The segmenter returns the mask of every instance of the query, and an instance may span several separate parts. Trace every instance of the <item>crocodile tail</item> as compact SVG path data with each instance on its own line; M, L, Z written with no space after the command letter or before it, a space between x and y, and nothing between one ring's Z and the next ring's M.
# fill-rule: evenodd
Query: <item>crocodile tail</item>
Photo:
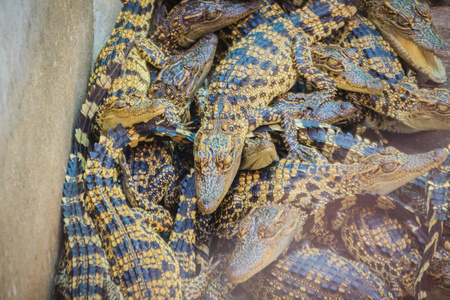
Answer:
M89 151L89 142L88 135L93 118L99 106L106 96L114 78L117 77L124 61L134 44L130 30L144 30L145 26L137 24L143 19L148 20L153 10L153 0L145 0L141 1L134 0L126 2L117 20L114 31L97 58L94 69L89 81L87 96L76 121L74 145L72 154L70 155L63 189L62 208L64 230L66 237L64 255L61 261L55 287L55 294L56 298L76 299L80 298L87 299L102 298L109 294L113 295L115 291L109 291L108 284L108 263L99 238L92 221L87 212L83 202L84 192L82 176Z
M74 150L80 163L80 167L84 168L89 151L89 144L90 146L89 136L91 125L96 112L106 96L112 84L112 82L118 75L127 56L133 47L135 42L131 41L126 48L122 55L117 55L107 66L104 74L98 76L94 84L91 85L87 93L87 98L81 108L80 113L76 121L75 133Z
M425 247L422 258L417 271L414 286L414 290L416 299L425 299L427 296L426 290L427 278L427 271L435 254L438 245L441 240L441 236L443 231L443 222L447 219L446 214L448 209L448 205L450 180L450 174L445 166L443 166L430 170L426 185L427 201L427 205L426 209L428 225L428 236L430 240Z
M61 260L55 286L55 297L58 299L62 298L67 299L88 299L101 298L105 291L108 274L109 265L102 247L101 243L91 219L87 214L83 199L84 195L79 193L78 184L80 180L78 170L78 162L75 154L70 155L62 201L62 210L65 233L67 238L63 252L63 257Z
M195 248L193 236L194 236L196 213L195 187L194 176L188 174L186 178L181 184L180 201L175 224L174 229L171 234L169 245L179 261L182 281L194 277L196 268L195 261Z
M118 75L123 61L115 59L107 66L105 75L98 76L95 84L90 86L86 100L82 107L76 122L75 136L73 153L70 155L63 188L62 211L64 226L64 231L67 237L65 245L65 255L61 261L55 287L55 294L57 298L75 299L82 298L101 298L104 293L104 284L108 274L109 265L104 252L99 238L91 219L87 213L83 203L84 190L82 177L88 154L89 141L88 136L91 122L94 115L92 107L96 107L106 95L113 77ZM74 275L65 278L68 271Z
M121 12L116 21L115 27L111 35L99 54L94 65L94 69L89 81L86 99L82 106L75 125L75 135L74 148L81 163L80 167L84 168L89 151L89 143L90 145L89 135L93 119L100 106L108 95L114 79L117 78L126 58L135 45L135 37L140 32L148 30L149 23L154 7L154 0L129 0L123 6Z

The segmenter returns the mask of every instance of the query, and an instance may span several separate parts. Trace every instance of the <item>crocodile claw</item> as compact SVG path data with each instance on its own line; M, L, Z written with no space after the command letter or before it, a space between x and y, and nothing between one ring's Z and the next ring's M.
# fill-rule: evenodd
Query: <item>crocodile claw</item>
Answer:
M327 159L315 149L303 145L299 145L299 146L291 150L288 155L287 158L293 160L297 160L299 159L312 164L320 164L320 165L328 163Z

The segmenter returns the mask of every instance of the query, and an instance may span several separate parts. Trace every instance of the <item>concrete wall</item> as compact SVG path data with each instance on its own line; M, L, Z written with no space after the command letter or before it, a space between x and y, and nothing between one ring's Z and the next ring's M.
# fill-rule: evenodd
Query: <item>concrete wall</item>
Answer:
M62 229L60 213L61 190L72 139L74 119L84 98L93 60L111 31L121 5L120 1L66 0L57 1L1 0L0 5L0 102L0 294L0 299L43 299L50 298L55 270L59 257L60 240Z

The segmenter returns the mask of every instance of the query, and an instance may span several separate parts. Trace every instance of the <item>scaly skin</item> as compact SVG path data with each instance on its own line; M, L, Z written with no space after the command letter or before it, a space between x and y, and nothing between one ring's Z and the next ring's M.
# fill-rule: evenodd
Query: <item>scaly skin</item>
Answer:
M278 4L273 0L262 0L262 2L258 9L253 12L249 15L242 19L220 30L218 35L223 42L229 47L241 39L247 36L251 30L263 24L274 22L278 18L284 16L284 12Z
M151 39L156 44L166 52L174 51L173 47L189 47L195 41L208 33L211 33L231 24L243 18L257 9L261 4L261 0L252 0L243 2L216 0L209 1L195 0L183 0L170 11L163 24L157 28Z
M256 170L268 166L274 161L278 159L278 157L275 146L270 140L270 135L262 135L262 133L255 133L257 134L246 138L241 158L240 170ZM300 103L294 103L294 101L282 99L278 99L276 105L282 107L286 110L296 110L300 107L305 107L299 109L308 112L300 120L310 120L327 123L335 123L343 121L352 116L355 112L355 108L349 103L338 101L330 101L323 104L312 114L308 114L311 110L309 109L308 100ZM316 100L310 99L313 103Z
M395 52L376 29L373 24L365 18L357 14L344 28L344 32L334 41L345 47L350 47L356 50L361 59L361 67L375 77L385 81L387 85L381 95L364 95L349 93L347 100L354 104L359 103L370 109L364 116L366 126L373 129L407 133L423 130L444 130L450 128L449 117L450 105L448 89L439 88L433 89L418 89L414 78L405 76Z
M138 36L146 34L149 28L149 23L154 7L154 0L144 0L142 1L131 0L123 1L124 5L116 21L116 25L110 37L99 54L95 63L93 72L89 81L87 98L81 109L80 114L77 120L75 130L76 148L83 158L87 157L90 140L88 136L93 122L93 118L102 104L114 100L114 92L122 87L121 79L113 85L114 81L125 71L120 68L127 69L130 67L132 71L137 65L128 66L127 58L135 48ZM119 67L114 77L106 76L106 70L114 64L121 66ZM85 160L81 162L85 164Z
M271 262L275 260L287 249L301 229L307 215L299 209L288 205L267 204L252 209L239 223L239 229L235 248L232 252L229 259L229 264L226 271L228 279L233 283L237 284L245 281L260 271Z
M450 293L450 259L447 251L447 256L442 257L442 259L436 260L432 262L428 271L428 296L432 299L444 299L449 297Z
M379 79L372 75L359 65L358 61L360 58L357 52L351 48L345 48L333 45L323 45L317 44L311 47L311 56L314 66L333 77L337 88L345 90L368 94L379 94L383 91L385 84Z
M168 245L154 230L165 231L172 225L172 218L167 210L157 205L152 205L151 209L145 211L138 208L130 208L117 179L117 161L123 147L135 140L143 137L129 129L118 128L118 132L109 131L109 138L102 137L91 154L91 158L87 164L85 176L87 189L87 193L84 200L88 211L92 217L111 265L109 270L113 281L120 286L123 294L130 298L169 298L180 299L184 297L191 299L191 292L201 292L204 288L208 275L206 271L193 281L191 289L183 289L183 285L189 283L195 273L193 246L195 240L193 226L195 215L195 190L184 193L180 200L180 206L173 231Z
M113 80L117 77L128 54L134 46L134 37L145 28L153 10L153 0L126 1L118 18L113 32L98 56L94 66L94 69L89 81L87 97L76 120L73 151L69 158L63 190L62 209L64 228L66 239L56 281L54 294L56 298L75 299L83 298L98 299L104 298L121 299L120 291L110 279L108 274L109 264L102 249L100 240L91 219L87 214L84 203L80 201L84 191L82 176L88 153L89 141L88 136L93 117L111 87Z
M311 54L314 66L331 76L334 80L337 87L345 90L370 94L377 93L381 93L384 87L384 83L380 80L375 78L361 68L358 62L358 56L354 51L336 46L326 45L313 45L311 48ZM314 94L301 94L287 93L278 97L270 104L275 107L281 107L295 114L295 110L299 109L304 112L301 119L317 121L333 124L348 119L355 111L354 107L348 103L340 101L330 101L325 103L318 107L316 111L311 109L315 103L320 102L320 97ZM266 153L268 141L255 141L251 144L255 147L259 144L263 145L261 151L258 148L248 149L248 143L246 139L243 152L240 169L255 169L264 167L270 164L277 155L272 153Z
M333 42L338 44L343 47L350 48L357 52L360 62L362 68L371 75L382 80L388 84L398 83L405 75L397 54L387 41L385 41L381 34L369 20L360 14L356 14L343 28L342 32L333 38Z
M231 238L236 234L237 228L235 223L246 215L250 209L268 202L284 204L290 203L309 215L313 213L322 206L337 198L367 191L375 193L386 194L426 172L441 163L447 156L447 150L437 150L422 154L408 155L400 152L393 148L389 147L364 159L359 163L348 165L326 165L320 166L307 164L296 161L282 160L266 168L260 170L241 172L235 181L226 197L215 214L200 216L197 227L203 240L210 234L208 230L212 231L221 238Z
M153 96L152 100L140 102L142 105L133 104L119 113L115 110L104 111L104 115L109 118L113 118L118 124L123 119L128 119L131 111L141 115L152 109L153 103L164 103L166 121L159 118L153 119L152 122L174 126L180 130L184 130L181 121L183 111L196 90L203 82L212 62L217 44L216 35L208 34L186 51L184 55L170 60L167 65L160 73L151 86ZM127 158L123 157L120 161L125 174L124 183L127 198L135 205L146 208L149 201L156 203L166 196L170 196L172 202L178 191L179 182L183 177L172 164L172 151L169 144L163 144L154 142L150 144L143 144L131 150L134 155ZM146 189L146 195L142 194L142 188ZM138 165L136 159L140 160Z
M284 255L275 262L245 282L244 287L256 299L291 299L295 298L308 299L318 298L322 299L394 299L383 281L368 269L364 264L350 260L336 254L330 250L316 248L303 244Z
M407 133L412 133L427 130L446 130L450 129L450 91L444 88L424 89L417 89L416 86L407 82L389 85L380 96L374 95L351 94L347 95L347 100L353 103L357 102L369 108L374 111L368 113L365 118L365 125L369 128L394 132Z
M353 257L369 266L371 270L387 281L395 297L400 297L408 295L414 295L414 287L415 275L421 259L421 251L415 237L396 219L391 217L385 212L380 212L362 208L354 208L349 211L346 219L341 228L341 236L346 248Z
M450 43L440 36L434 27L428 5L415 0L390 0L386 1L376 0L364 0L361 9L367 16L378 28L385 38L405 61L418 71L422 73L435 82L442 83L446 81L446 76L445 69L438 57L445 58L450 57Z
M321 160L319 156L309 149L301 146L293 138L293 126L291 117L284 111L269 109L268 105L273 98L289 90L300 75L317 85L323 94L331 97L335 88L333 81L311 65L309 57L309 47L313 42L330 35L332 31L342 26L344 21L356 12L357 2L347 1L343 3L337 0L330 3L317 4L284 18L278 18L274 23L261 25L254 29L243 39L232 46L226 56L220 63L211 79L206 116L202 121L194 145L194 157L196 172L196 185L199 209L204 213L211 213L216 209L228 190L239 168L244 141L247 133L261 125L281 122L285 128L285 139L292 156L300 156L309 161ZM335 7L332 18L329 11Z
M450 161L447 157L443 164L431 170L426 178L421 178L420 182L415 182L408 187L405 187L406 193L397 193L400 199L405 200L405 203L410 204L416 209L417 213L425 219L428 225L428 236L430 241L425 248L420 265L418 266L419 272L414 286L415 292L421 299L427 297L423 291L427 288L427 282L431 281L435 283L439 289L449 289L445 285L445 279L433 277L438 275L443 271L439 268L448 268L449 260L444 262L437 260L433 261L436 251L442 243L446 249L450 249L448 241L444 242L443 236L448 238L450 231L450 225L448 222L448 203L450 171L449 165ZM445 294L445 291L440 292Z
M112 101L104 105L102 110L97 115L97 120L102 126L102 133L110 128L114 129L119 123L125 127L129 127L136 123L142 122L146 122L155 117L155 115L148 113L156 110L172 123L181 126L181 117L188 101L198 87L202 84L205 77L211 67L218 40L214 34L209 34L202 38L193 46L181 55L174 56L168 61L163 69L150 87L150 93L149 97L145 96L147 92L142 91L141 95L132 101L127 101L122 97L116 101ZM155 97L159 101L153 101ZM145 89L149 89L148 84Z
M365 263L376 273L388 282L395 297L406 294L413 295L419 299L423 299L427 296L426 283L429 279L428 275L435 276L432 272L436 272L439 267L434 265L431 273L427 272L429 265L435 263L426 257L433 242L429 237L417 214L404 204L392 198L385 196L360 195L344 199L339 199L319 210L314 216L314 221L310 218L305 222L304 229L310 232L308 237L313 239L315 243L330 245L325 242L334 239L337 243L345 245L344 249L357 259ZM377 205L367 205L375 200Z
M169 146L164 141L156 141L151 143L142 143L136 147L129 149L119 158L120 165L124 173L123 183L124 193L132 206L140 207L148 210L152 205L147 202L160 203L166 195L175 175L175 170L172 164L172 152Z
M147 95L150 84L158 71L169 63L173 64L187 53L178 49L182 47L188 47L204 35L232 23L250 13L258 7L260 0L253 1L246 3L240 3L225 1L217 1L207 2L196 0L186 0L177 5L157 28L151 37L147 37L149 27L147 23L135 37L135 45L126 60L125 68L120 73L117 79L113 82L108 94L103 103L107 107L99 107L100 112L107 110L106 117L102 115L97 117L95 130L105 134L109 128L115 128L119 122L126 127L139 122L145 122L156 116L148 115L145 106L149 101ZM187 68L186 72L199 73L190 76L199 75L201 70ZM147 67L146 62L150 62L151 66ZM160 97L160 95L151 95L155 97ZM136 107L143 107L137 111Z

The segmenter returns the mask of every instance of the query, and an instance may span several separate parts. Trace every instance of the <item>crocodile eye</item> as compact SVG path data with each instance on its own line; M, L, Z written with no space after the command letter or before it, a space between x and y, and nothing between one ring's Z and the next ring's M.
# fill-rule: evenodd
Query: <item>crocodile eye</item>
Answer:
M159 87L158 85L152 85L150 88L150 92L153 93L154 93L158 92L160 88Z
M118 100L114 102L114 107L117 108L125 108L127 106L125 102L122 100Z
M246 236L251 229L253 225L253 219L250 218L242 220L239 224L239 235L242 237Z
M395 162L387 162L389 163L385 163L381 165L382 170L387 173L389 173L395 170L397 166L397 163Z
M440 112L444 113L449 111L449 106L444 104L438 104L437 107L439 111Z
M194 160L195 164L195 168L200 171L203 167L203 166L209 162L210 158L209 153L206 151L199 151L195 156Z
M261 238L270 238L274 236L278 233L279 227L276 223L270 222L268 223L270 224L261 224L263 225L258 228L258 233Z
M209 20L213 20L218 18L221 14L222 13L218 10L212 10L214 11L210 11L206 13L206 19Z
M410 23L408 19L402 15L400 14L398 14L397 17L397 22L396 22L399 26L404 27L409 27L410 25Z
M419 4L415 6L415 10L417 13L418 14L425 18L430 18L430 10L428 5L424 4Z
M311 57L313 60L317 60L319 58L319 54L315 52L313 52L312 54L311 52Z
M221 151L216 154L215 161L217 166L222 169L225 170L229 169L231 166L231 165L233 158L231 154L223 151Z
M329 66L334 67L338 66L339 64L340 66L340 62L332 58L328 58L327 62Z

